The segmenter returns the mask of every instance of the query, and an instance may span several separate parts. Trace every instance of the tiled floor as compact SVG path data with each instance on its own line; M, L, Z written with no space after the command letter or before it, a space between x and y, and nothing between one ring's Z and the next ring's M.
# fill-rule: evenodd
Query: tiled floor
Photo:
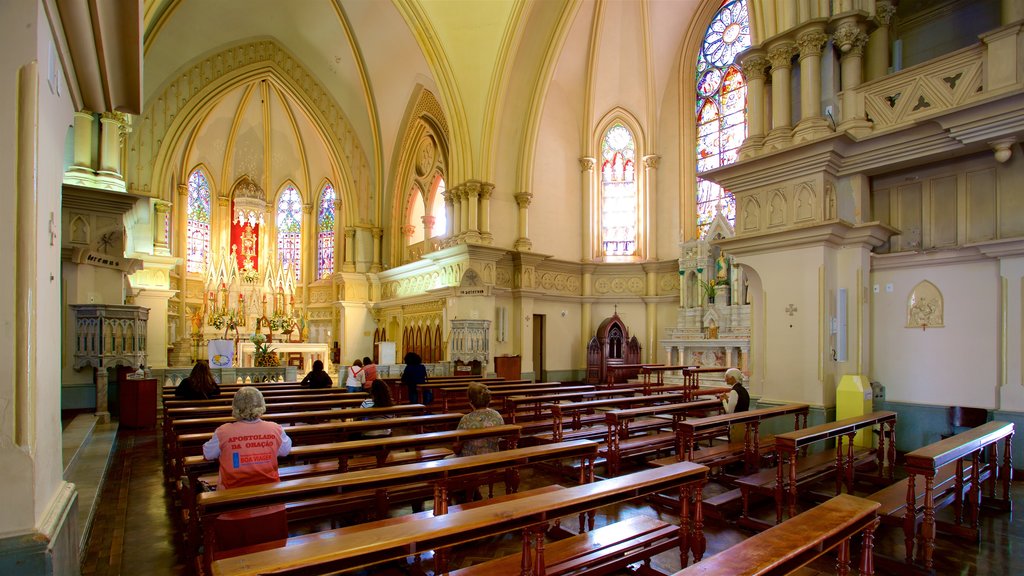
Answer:
M122 430L101 498L88 546L83 555L82 576L125 574L155 576L188 574L187 562L176 543L170 519L170 502L163 485L160 452L155 432ZM1024 573L1024 527L1009 514L984 512L982 543L961 542L949 537L940 537L936 551L938 574L1016 575ZM515 536L490 539L453 555L453 568L518 551L520 541ZM708 542L707 555L719 553L750 534L732 527L709 522L705 529ZM640 513L647 514L669 521L676 520L671 513L641 503L604 510L598 515L598 524ZM884 527L879 534L876 552L892 556L903 556L902 532ZM670 574L679 569L678 554L667 551L654 559L653 567ZM549 473L525 473L522 489L563 481ZM406 574L411 571L399 562L376 567L365 574L390 576ZM824 558L812 566L823 574L833 574L834 559ZM1019 507L1024 499L1024 483L1017 481L1014 486L1015 504ZM888 571L880 566L878 574L903 574L906 570ZM773 516L771 505L763 511ZM425 567L430 567L430 556L425 559Z

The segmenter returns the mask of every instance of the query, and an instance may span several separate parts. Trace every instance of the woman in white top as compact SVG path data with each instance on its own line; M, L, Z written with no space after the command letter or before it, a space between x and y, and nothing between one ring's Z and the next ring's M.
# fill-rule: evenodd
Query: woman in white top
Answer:
M356 359L351 366L349 366L347 370L346 385L348 392L363 392L365 381L365 374L362 367L362 362L360 359Z

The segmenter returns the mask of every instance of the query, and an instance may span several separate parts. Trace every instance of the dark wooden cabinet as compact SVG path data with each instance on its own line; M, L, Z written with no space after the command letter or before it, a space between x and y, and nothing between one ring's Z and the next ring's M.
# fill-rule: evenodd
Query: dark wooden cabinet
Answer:
M511 356L497 356L494 358L495 364L495 371L498 377L504 378L506 380L519 380L521 377L521 356L517 355Z

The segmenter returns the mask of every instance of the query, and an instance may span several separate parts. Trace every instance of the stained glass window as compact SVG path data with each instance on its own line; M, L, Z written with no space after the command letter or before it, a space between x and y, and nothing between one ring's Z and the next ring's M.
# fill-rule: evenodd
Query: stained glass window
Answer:
M746 136L746 84L739 65L735 60L736 56L751 45L746 0L726 0L708 27L696 64L696 112L697 135L696 156L698 173L735 162L738 158L739 148ZM709 225L719 210L733 223L735 218L735 200L731 193L712 182L697 178L697 215L698 237L704 238Z
M197 169L190 174L187 184L188 193L187 200L187 231L186 254L186 272L204 273L206 270L207 258L210 247L210 229L211 195L208 181L204 174L201 170Z
M637 242L637 187L635 167L635 150L634 139L628 128L620 123L615 123L607 131L602 141L601 190L601 212L602 248L605 256L631 256L635 254Z
M321 193L317 219L318 235L317 239L318 245L317 279L323 279L334 272L335 223L335 208L336 192L328 182L324 187Z
M295 188L289 184L280 194L278 200L276 224L277 222L278 256L282 269L291 263L297 281L300 281L301 255L301 229L302 207L301 197Z

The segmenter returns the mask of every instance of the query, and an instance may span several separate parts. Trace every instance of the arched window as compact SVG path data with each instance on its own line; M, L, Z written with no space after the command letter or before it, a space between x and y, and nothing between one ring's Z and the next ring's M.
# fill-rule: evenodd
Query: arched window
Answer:
M435 189L432 197L430 209L430 214L433 218L432 228L429 235L431 238L445 235L447 228L447 217L444 196L446 189L446 184L444 178L438 173L435 178Z
M334 272L335 222L336 215L335 210L336 192L328 182L321 192L317 218L318 235L317 240L318 249L317 274L318 279L325 278Z
M195 169L188 178L187 215L186 272L204 273L206 270L207 258L210 247L210 229L211 195L210 188L207 178L200 169Z
M302 207L301 197L296 189L289 184L280 194L278 200L276 221L277 225L278 257L282 269L291 263L295 275L296 281L300 281L301 255L301 229Z
M631 256L636 253L637 243L637 186L635 164L635 143L632 133L624 124L616 122L606 131L601 143L602 160L601 169L601 238L603 254L607 256Z
M725 0L708 27L696 64L696 79L697 169L698 173L735 162L739 153L739 148L746 136L746 85L736 56L751 45L746 0ZM709 225L719 210L733 223L735 216L735 200L731 193L714 183L697 177L697 213L698 237L703 239Z

